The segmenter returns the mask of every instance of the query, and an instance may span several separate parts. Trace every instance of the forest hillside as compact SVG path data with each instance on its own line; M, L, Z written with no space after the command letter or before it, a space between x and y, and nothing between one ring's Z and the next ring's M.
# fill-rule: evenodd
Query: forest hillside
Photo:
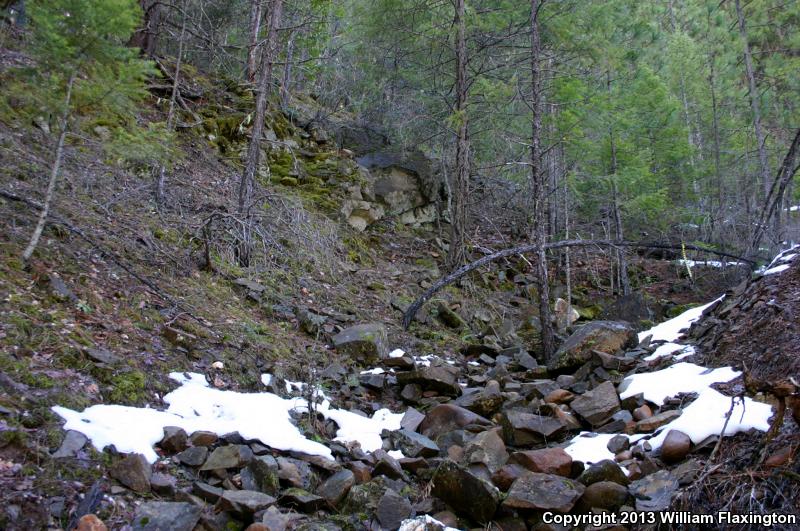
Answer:
M729 529L797 529L800 421L797 300L800 289L800 109L800 2L793 0L295 0L0 0L0 528L91 530L396 530Z

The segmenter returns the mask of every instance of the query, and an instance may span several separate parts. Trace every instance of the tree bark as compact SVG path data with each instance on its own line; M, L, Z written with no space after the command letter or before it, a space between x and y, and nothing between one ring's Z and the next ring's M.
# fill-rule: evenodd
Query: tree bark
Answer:
M187 21L186 12L186 1L184 1L183 6L181 30L179 38L179 46L171 94L166 123L166 129L168 133L173 131L175 119L175 106L179 89L179 83ZM162 163L159 168L159 172L156 187L156 202L157 208L162 208L165 194L166 170L166 166Z
M46 191L42 208L37 223L28 245L24 251L22 256L24 261L29 261L37 246L48 217L49 210L51 205L59 172L63 157L63 148L68 128L72 91L77 73L73 71L68 81L63 111L60 122L60 132L56 146L55 157L51 170L48 186Z
M771 218L777 215L777 211L782 207L782 199L791 180L800 167L796 161L800 150L800 129L798 129L781 166L769 190L757 224L755 233L749 249L756 254L766 228L769 224Z
M294 55L296 31L292 31L287 41L286 56L281 86L281 104L284 109L288 108L290 96L290 90L292 70L292 64Z
M751 50L750 50L745 18L740 0L735 0L735 6L737 14L740 35L743 42L743 53L748 85L750 103L753 115L753 123L758 149L758 154L764 197L768 196L770 185L770 172L765 143L765 137L762 126L759 98L755 77Z
M555 351L555 345L550 308L549 286L546 253L544 246L546 242L546 224L549 217L546 211L545 182L542 164L541 134L542 130L542 105L540 61L541 45L538 16L543 0L531 0L531 15L530 19L531 31L531 106L533 112L531 134L531 188L533 203L533 215L532 240L539 247L535 261L535 273L538 284L538 301L541 332L542 355L545 360L550 360Z
M467 54L465 32L465 0L456 0L454 23L456 27L456 100L455 112L458 126L456 150L456 168L453 185L451 189L453 195L451 203L451 234L449 248L446 263L448 270L455 270L466 262L466 249L467 217L466 207L469 181L469 152L468 121L466 108L467 100L467 83L466 76Z
M250 12L249 35L249 41L247 61L247 71L246 73L248 81L252 83L256 80L257 68L257 62L258 43L262 14L262 0L251 0Z
M135 31L128 43L128 46L140 48L143 54L148 57L152 57L155 54L158 34L158 27L160 23L160 2L157 0L139 0L143 13L143 22L141 27Z
M244 220L243 240L240 246L238 259L240 264L245 267L249 265L252 245L251 238L252 221L249 211L251 204L255 176L258 170L260 161L260 146L263 133L269 91L277 40L277 32L282 13L282 0L272 0L270 5L268 33L262 54L260 75L257 89L256 106L253 127L248 147L246 160L239 187L238 210L240 217Z
M624 240L624 237L617 180L617 154L613 126L609 126L609 131L610 153L610 179L612 195L612 213L614 228L615 239L619 241ZM627 262L624 249L616 248L616 255L618 266L619 281L618 285L621 289L623 295L628 296L631 291L628 273ZM607 88L609 95L611 99L611 77L610 70L607 74Z

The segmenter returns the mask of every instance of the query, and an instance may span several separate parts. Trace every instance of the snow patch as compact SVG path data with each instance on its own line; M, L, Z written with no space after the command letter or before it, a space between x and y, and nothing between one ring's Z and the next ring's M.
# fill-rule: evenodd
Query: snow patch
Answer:
M607 444L611 439L620 434L597 434L589 432L582 432L571 440L570 444L564 448L565 452L571 456L573 460L580 461L587 464L593 464L607 459L614 460L614 454L607 449Z
M169 377L182 385L163 398L168 407L165 411L116 405L96 405L79 412L56 405L51 409L65 420L64 430L77 430L87 436L98 451L113 444L122 453L142 453L151 464L159 458L152 447L162 439L164 426L180 426L189 433L201 430L211 431L220 435L237 431L246 440L257 440L276 450L291 451L333 459L331 452L326 446L306 438L291 421L290 412L308 412L308 402L302 397L284 399L272 393L243 393L221 390L209 387L204 375L196 373L170 373ZM321 390L312 394L325 400L315 408L325 417L336 422L339 427L336 440L346 442L358 442L365 451L372 452L382 447L381 435L382 429L399 430L403 413L393 413L387 409L378 410L371 418L330 407L330 401ZM287 382L287 388L303 389L306 385L301 382ZM262 375L262 383L271 382L271 375Z
M682 331L688 328L693 323L699 319L704 311L711 306L725 297L723 296L705 305L689 309L676 317L667 321L663 322L648 330L638 333L638 339L641 343L647 336L652 336L651 341L656 342L661 341L672 342L678 339L681 335Z
M651 354L643 358L644 361L652 361L662 357L671 356L675 359L681 359L695 353L694 347L689 345L683 345L671 342L669 342L659 346L652 354Z
M660 405L668 398L680 393L702 392L711 384L719 382L726 382L738 377L741 373L729 367L710 369L687 362L681 362L659 371L637 374L625 378L620 385L620 398L624 399L642 393L645 399L655 404Z
M766 275L777 274L787 270L791 267L787 264L782 264L768 269L762 273L766 276Z
M406 351L402 351L404 350L397 348L399 349L395 349L389 353L389 357L392 358L400 358L404 356Z
M769 419L772 415L772 407L767 404L758 402L746 397L743 404L739 397L728 397L711 388L706 388L700 394L698 398L683 410L681 417L662 427L657 436L649 440L653 448L660 448L668 432L673 429L681 431L688 435L695 445L713 435L731 435L754 428L761 431L767 431L770 426ZM726 417L731 408L732 400L734 405L730 418L723 434Z

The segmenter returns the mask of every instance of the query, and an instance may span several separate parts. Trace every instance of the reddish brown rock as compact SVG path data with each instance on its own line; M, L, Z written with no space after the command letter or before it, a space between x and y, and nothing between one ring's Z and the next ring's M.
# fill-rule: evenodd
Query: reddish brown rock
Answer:
M561 448L546 448L542 449L517 452L511 455L510 462L518 464L533 472L538 472L548 474L553 474L568 477L570 473L572 464L572 458Z
M667 434L661 446L661 458L665 463L670 464L678 463L684 459L691 449L692 445L692 441L688 435L678 430L670 430Z
M107 527L102 520L99 519L96 515L92 514L88 514L81 517L78 521L75 531L107 531Z

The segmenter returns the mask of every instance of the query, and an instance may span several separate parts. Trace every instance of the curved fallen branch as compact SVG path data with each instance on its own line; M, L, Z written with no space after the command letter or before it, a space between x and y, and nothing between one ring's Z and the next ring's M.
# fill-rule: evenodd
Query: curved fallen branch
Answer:
M484 265L500 259L516 255L523 255L527 253L537 252L540 248L535 244L529 244L503 250L487 255L456 270L452 273L438 280L407 308L403 317L403 327L408 329L414 317L423 304L429 300L436 292L474 270ZM710 253L722 257L729 258L755 265L755 261L737 255L688 244L682 245L660 244L661 243L600 240L565 240L543 245L544 250L549 250L573 247L588 247L592 246L607 247L626 247L679 250L684 249Z

